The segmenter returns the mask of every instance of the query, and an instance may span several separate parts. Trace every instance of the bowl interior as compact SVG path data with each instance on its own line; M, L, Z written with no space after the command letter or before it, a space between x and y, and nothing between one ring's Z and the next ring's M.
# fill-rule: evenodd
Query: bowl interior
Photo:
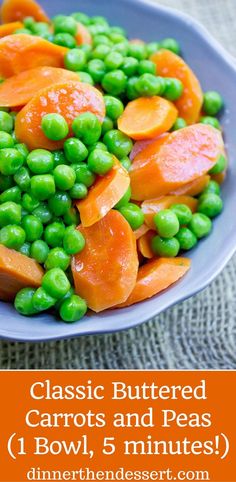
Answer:
M223 215L215 220L213 232L206 240L201 241L196 249L191 251L192 269L182 280L170 289L151 299L128 308L109 311L99 314L90 314L78 323L70 324L55 322L55 318L47 314L34 317L30 319L17 314L11 305L4 303L0 303L0 337L9 339L33 341L64 338L83 334L100 333L115 331L131 327L151 318L173 304L190 296L206 286L220 271L232 255L236 246L236 218L234 214L236 203L236 193L235 186L236 180L235 145L236 105L234 100L236 80L236 71L233 58L200 26L192 19L173 10L163 8L145 1L135 0L109 0L96 0L71 0L66 4L63 0L51 1L41 0L41 3L49 14L70 13L81 10L91 15L105 15L113 25L121 25L126 29L130 37L141 38L147 41L154 41L166 37L175 37L181 44L183 56L196 73L200 80L204 90L218 90L223 95L225 102L225 108L221 119L224 129L225 139L230 161L229 173L223 187L223 195L225 206Z

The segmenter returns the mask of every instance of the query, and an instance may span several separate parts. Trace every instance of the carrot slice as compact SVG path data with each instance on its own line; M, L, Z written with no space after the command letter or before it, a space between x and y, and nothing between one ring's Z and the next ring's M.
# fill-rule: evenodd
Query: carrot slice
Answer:
M202 192L207 186L209 182L210 178L210 176L206 174L184 185L178 189L171 193L172 194L177 195L181 195L196 196Z
M12 22L4 24L5 25L0 25L0 38L2 38L8 35L10 35L18 29L20 29L24 27L23 23L16 21L17 22Z
M89 31L82 23L78 22L78 28L77 32L75 36L76 41L78 45L87 44L92 45L92 37Z
M118 306L116 308L126 307L149 298L157 294L179 280L189 270L191 262L190 259L178 257L173 259L167 258L162 258L151 260L139 268L136 285L134 289L126 301Z
M173 104L167 100L157 96L151 97L141 97L128 103L123 113L118 120L118 128L130 137L136 140L145 139L149 139L162 134L170 129L176 120L178 114L177 110Z
M137 200L151 199L172 192L199 177L205 174L213 167L222 151L223 145L223 140L220 131L208 125L200 124L196 124L179 130L160 138L143 149L135 158L132 163L129 173L131 181L132 199Z
M50 113L60 113L66 120L70 129L70 135L72 135L71 125L75 117L84 112L93 112L99 119L102 123L105 113L105 106L102 94L97 89L90 85L84 83L73 81L67 81L50 86L42 90L36 95L31 100L19 113L16 118L16 122L15 126L16 134L18 140L27 144L30 149L41 148L52 150L58 149L63 146L64 140L60 141L51 141L45 136L41 128L41 122L44 115Z
M14 75L26 70L40 66L64 67L64 56L68 49L54 44L37 36L25 34L13 34L0 39L0 75L4 78Z
M3 0L0 13L1 12L0 16L3 23L12 22L18 20L22 20L26 17L33 17L36 21L41 22L50 22L49 18L45 12L39 4L33 0Z
M129 175L118 160L114 156L115 163L113 167L105 176L97 178L94 184L90 189L87 197L84 199L75 203L79 211L82 225L87 227L93 225L107 214L119 201L128 189L130 182Z
M130 226L123 216L118 211L112 210L95 225L88 227L79 226L78 228L85 238L86 244L82 252L72 258L72 271L74 279L76 293L83 297L87 301L88 307L97 312L104 310L125 301L135 286L138 269L138 260L135 237Z
M145 222L148 227L155 230L155 225L153 219L155 214L161 210L170 208L173 204L185 204L190 208L192 212L196 211L198 203L197 199L190 196L184 195L180 196L180 195L170 195L168 196L164 196L156 199L152 199L144 201L141 206L143 212L145 217Z
M151 242L156 233L155 231L150 230L147 232L138 239L137 244L138 249L144 258L150 259L154 257L154 254L151 248Z
M12 301L19 290L25 287L39 287L44 273L42 267L34 260L27 257L16 251L9 249L2 245L0 245L0 300L8 301Z
M175 103L176 106L179 112L179 116L184 118L189 125L198 121L203 101L203 93L199 81L189 66L184 61L181 57L168 50L163 49L151 55L151 60L156 64L157 74L164 77L171 77L179 79L183 84L184 90L182 95Z
M148 230L149 232L149 227L147 225L143 224L138 229L134 231L134 234L137 241L141 236L143 236Z
M79 80L78 74L61 68L51 67L44 66L46 67L38 67L20 73L5 80L0 86L0 105L3 107L10 107L23 106L29 102L34 95L44 88L48 87L56 83L72 80L77 81Z

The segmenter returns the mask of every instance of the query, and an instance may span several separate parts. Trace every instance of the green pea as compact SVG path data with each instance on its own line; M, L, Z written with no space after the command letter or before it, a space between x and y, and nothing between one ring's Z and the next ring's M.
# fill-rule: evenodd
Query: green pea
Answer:
M158 233L162 238L171 238L175 236L175 235L179 230L179 222L178 218L175 213L171 210L169 209L164 209L166 210L162 210L155 214L154 218L154 222Z
M32 244L30 250L30 256L35 259L38 263L42 264L45 263L49 253L49 248L46 242L42 240L35 240Z
M53 41L55 44L71 49L76 47L76 40L71 34L65 33L59 33L54 36Z
M189 228L185 227L181 227L179 231L176 235L176 239L178 240L180 247L181 250L187 250L185 251L192 249L197 243L197 238L195 235Z
M119 201L114 207L115 209L119 209L124 206L125 206L129 203L131 196L131 190L130 185L127 190L124 195L123 195Z
M74 163L80 162L85 160L87 158L88 154L88 150L82 141L76 138L70 138L65 141L64 146L64 150L66 158L69 162Z
M175 257L178 255L180 247L179 241L174 237L172 238L163 238L157 235L152 238L151 245L153 251L156 255L166 257Z
M93 39L93 45L96 47L100 45L105 45L109 47L113 44L112 43L106 35L102 34L97 34L99 35L95 35Z
M14 141L11 135L8 133L4 131L0 131L0 149L6 148L10 148L14 147Z
M16 225L7 225L2 228L0 232L0 244L2 244L10 249L12 249L19 250L24 243L26 239L25 231L20 226Z
M65 232L65 227L63 223L59 222L53 222L46 227L44 233L44 238L46 243L52 248L61 246L63 241L63 239Z
M53 175L45 174L43 175L37 175L32 177L31 180L31 192L34 197L39 200L42 201L49 199L55 192L55 183Z
M92 77L89 73L81 71L77 71L77 73L79 77L80 82L86 83L92 85L94 85L94 81Z
M130 225L133 230L135 230L139 228L144 222L144 215L141 209L136 204L130 203L128 203L120 208L119 209L120 213L121 213Z
M22 220L22 226L25 232L26 236L26 241L31 242L33 242L41 237L43 233L43 225L40 220L36 217L32 215L26 215Z
M216 163L210 171L209 169L209 174L218 174L222 172L226 169L227 163L227 161L225 157L226 156L220 155Z
M111 50L114 52L119 52L124 57L128 56L128 54L129 46L128 41L122 41L124 42L120 42L115 44L114 43Z
M107 134L105 133L113 129L114 125L112 120L107 116L105 116L105 117L102 124L102 135L103 135Z
M187 205L183 204L173 204L170 209L171 209L172 212L174 212L178 219L180 225L188 225L192 218L192 212L190 208Z
M197 213L193 214L192 219L189 224L189 228L195 235L199 240L203 237L207 236L210 232L212 228L212 223L209 217L208 217L204 214L200 213Z
M78 225L80 221L79 216L78 210L73 207L72 207L64 214L63 219L65 223L65 224L69 226L74 224L76 226Z
M171 129L171 131L175 131L185 127L187 126L187 124L185 120L186 119L184 119L180 117L178 117L173 125Z
M126 76L129 77L133 76L137 73L139 65L139 64L138 60L132 57L125 57L123 60L122 69Z
M35 21L33 17L29 16L27 17L25 17L23 21L25 27L31 30L35 23Z
M3 132L11 133L13 129L14 123L12 118L11 115L6 112L2 111L0 111L0 131L5 131Z
M87 65L87 70L93 79L95 83L100 83L105 74L106 70L105 64L104 64L103 60L97 59L93 59L89 61Z
M118 117L120 117L124 110L124 106L123 104L120 100L115 97L110 96L106 95L105 97L104 95L104 99L106 110L106 114L109 118L113 120L117 120Z
M77 71L81 70L85 67L86 61L86 56L85 52L79 49L75 48L76 49L72 49L67 52L64 58L64 64L67 69L73 71Z
M122 70L114 70L105 74L102 80L102 86L105 91L112 95L119 95L123 92L125 91L127 81L127 77L126 76Z
M21 192L19 187L18 186L14 186L4 191L0 196L0 203L8 202L11 201L16 203L20 203L21 201Z
M95 59L104 60L106 56L110 53L111 49L110 46L104 43L99 43L101 44L97 45L95 49L93 50L92 55L93 59ZM105 38L107 38L106 36Z
M123 57L119 52L115 52L113 51L109 53L104 60L105 66L107 70L117 70L123 63Z
M90 25L90 17L87 15L81 12L76 12L71 15L76 21L81 23L85 25L86 26Z
M220 195L220 186L216 181L212 180L210 180L208 184L204 190L202 194L206 194L211 193L215 194Z
M120 162L124 168L125 168L128 172L131 166L131 162L129 158L130 157L125 157L121 159L120 158Z
M113 154L119 159L121 159L126 156L131 152L133 145L132 141L129 137L118 130L112 130L108 132L104 136L103 140L107 147L109 151Z
M152 56L151 55L159 50L161 46L160 47L160 43L156 42L151 42L147 44L146 48L148 56Z
M14 224L20 224L21 220L21 206L13 202L6 202L0 205L0 227L3 227L7 225Z
M75 118L72 124L72 129L76 137L80 139L84 144L89 145L94 143L98 141L101 135L101 125L96 115L90 112L86 112L81 114Z
M56 150L52 152L53 156L54 164L54 168L62 164L66 164L66 159L63 151L61 150Z
M122 42L127 42L126 36L119 32L110 31L109 36L110 40L115 44L118 44Z
M70 189L69 194L72 199L83 199L87 196L88 192L88 190L84 183L75 183L73 187Z
M22 315L27 316L29 316L37 314L37 310L34 307L32 302L33 296L36 290L32 288L24 288L18 292L15 298L14 305L16 311Z
M107 152L107 147L104 143L100 142L95 142L97 143L92 144L88 147L89 153L90 153L96 149L102 150Z
M206 114L210 116L214 116L217 115L222 108L223 106L223 100L221 96L218 92L214 91L209 91L204 94L203 107L203 109Z
M125 37L126 37L126 33L124 29L122 27L118 26L114 26L110 27L110 31L109 29L110 34L113 33L117 33Z
M32 24L31 29L31 30L34 34L42 37L48 39L46 38L50 35L50 31L49 26L46 22L39 22Z
M39 287L35 292L33 295L32 299L32 303L34 308L38 312L46 311L52 307L56 304L56 299L46 292L46 291L43 287Z
M160 44L161 48L169 50L178 55L180 52L180 46L178 42L175 39L171 38L167 38L163 40L162 40Z
M165 98L171 101L175 101L180 98L183 92L183 86L182 82L178 79L174 78L165 78L165 87L164 92L163 94Z
M220 123L217 118L216 118L212 116L202 116L200 119L200 123L206 124L218 129L221 129Z
M22 191L28 191L28 190L30 187L30 181L31 179L29 170L26 167L22 166L16 173L14 176L14 180L21 190Z
M137 83L139 79L139 77L133 76L128 79L126 87L126 94L129 101L133 100L139 97L139 94L136 88Z
M74 255L80 252L84 249L85 245L85 240L82 234L79 230L77 230L72 227L67 227L69 228L66 228L63 240L63 245L64 249L68 255Z
M150 60L141 60L138 66L138 71L139 75L143 75L143 74L147 73L155 75L156 73L156 67L155 63Z
M70 263L70 256L66 253L64 249L59 247L56 247L51 250L48 254L47 259L46 257L45 267L48 271L49 270L53 268L59 268L63 270L64 272L69 267Z
M75 36L77 32L78 26L76 21L73 17L67 16L61 16L55 20L54 23L54 29L56 34L59 33L67 33L73 35L71 36Z
M49 208L55 216L63 216L68 210L71 206L71 200L69 194L66 192L56 192L49 200L48 202Z
M91 21L93 24L97 24L102 25L108 27L109 27L109 25L105 17L99 15L98 17L98 15L96 16L91 17Z
M28 193L25 193L22 198L22 206L25 210L29 212L33 212L39 205L39 201L32 196Z
M210 218L214 218L216 216L220 214L223 208L223 203L220 197L216 194L212 193L207 193L209 194L204 194L199 198L198 211L199 212L204 214Z
M40 220L44 225L50 223L52 220L52 214L48 207L49 206L45 203L41 203L32 211L33 215L40 219Z
M60 315L61 319L65 322L70 323L78 321L86 314L87 310L87 306L85 300L76 295L72 295L71 297L65 300L62 304L60 308Z
M129 43L129 54L130 56L135 58L140 61L146 59L147 55L146 45L142 43Z
M0 175L0 191L2 192L12 187L13 184L13 180L12 176L5 176L1 174Z
M76 176L74 169L72 167L65 165L59 165L53 171L55 183L56 187L61 190L70 190L73 186L75 184Z
M24 158L25 159L26 159L29 153L29 151L27 147L24 143L18 143L14 145L14 148L18 150L22 155Z
M42 286L48 294L54 298L59 299L65 296L67 292L68 292L70 288L70 284L68 279L64 272L60 269L58 268L54 268L48 271L47 271L42 280Z
M49 151L44 149L35 149L28 154L27 159L27 164L32 173L37 174L46 174L50 172L53 168L54 164L53 154Z
M60 306L61 307L63 302L68 299L73 295L74 295L74 289L71 287L69 291L68 291L64 297L58 300L57 301L55 305L55 309L58 311L60 310Z
M76 182L84 184L87 188L91 187L94 183L96 178L95 174L90 170L86 164L82 163L77 163L79 164L73 164L73 168L75 169L76 175Z
M30 243L26 242L19 248L19 252L24 255L28 257L30 257L31 245Z
M62 115L55 113L50 113L52 114L47 114L43 116L42 120L41 125L43 132L47 138L54 141L58 141L63 139L68 135L69 129L68 125L66 121Z
M77 48L79 48L79 50L81 50L85 52L87 60L88 59L89 59L91 55L93 49L91 45L84 43L86 44L82 44L78 47L78 45Z
M152 74L146 73L139 77L135 85L136 90L140 96L152 96L162 94L163 91L165 87L165 81L162 77L158 77Z
M112 155L108 152L98 149L94 149L90 154L88 158L88 168L93 172L100 175L104 175L108 172L110 171L114 164L114 159Z
M23 164L24 162L24 158L20 152L16 149L12 148L5 148L0 150L0 172L5 175L14 175Z

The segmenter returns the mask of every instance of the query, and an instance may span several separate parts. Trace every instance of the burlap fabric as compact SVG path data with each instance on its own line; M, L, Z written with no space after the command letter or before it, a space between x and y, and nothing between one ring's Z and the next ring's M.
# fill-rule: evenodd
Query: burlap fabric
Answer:
M93 336L57 342L34 344L0 342L0 368L7 369L142 369L236 369L236 255L217 279L204 291L191 299L184 302L139 327L126 332L103 336ZM235 26L236 0L159 0L160 4L177 8L190 14L201 21L222 43L231 53L236 55L236 33Z

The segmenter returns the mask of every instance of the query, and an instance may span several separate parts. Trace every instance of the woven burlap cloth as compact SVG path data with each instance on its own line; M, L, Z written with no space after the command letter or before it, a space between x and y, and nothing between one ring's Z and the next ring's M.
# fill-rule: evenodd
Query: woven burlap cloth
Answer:
M34 344L28 343L16 343L0 342L0 369L129 369L236 369L236 255L217 279L206 289L201 293L169 310L141 326L125 332L103 336L88 336L56 342ZM159 4L174 7L190 14L201 21L211 32L231 53L236 55L236 31L235 27L236 5L236 0L160 0Z

